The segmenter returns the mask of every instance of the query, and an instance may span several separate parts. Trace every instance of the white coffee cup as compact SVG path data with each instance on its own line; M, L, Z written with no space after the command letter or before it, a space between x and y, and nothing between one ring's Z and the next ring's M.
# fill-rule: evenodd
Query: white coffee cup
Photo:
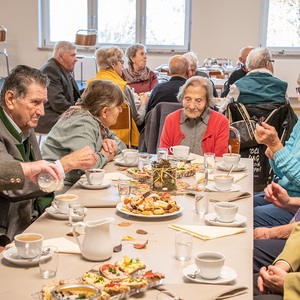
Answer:
M20 257L25 258L33 258L39 255L39 248L42 246L43 242L43 237L41 234L35 233L21 233L23 234L16 235L14 239L16 248L18 253Z
M172 146L174 147L170 147L170 152L173 153L174 157L178 159L187 159L189 155L190 151L190 147L186 146Z
M85 171L86 176L87 180L90 185L101 185L103 181L105 173L105 170L101 169L89 169Z
M236 217L236 215L238 211L238 204L229 202L219 202L214 204L215 211L217 215L217 218L220 222L229 223L234 221Z
M216 188L220 191L226 191L231 189L234 179L234 177L230 175L231 176L228 176L224 174L225 175L214 175L214 180Z
M126 149L122 150L122 156L125 163L130 164L137 164L139 159L138 152L138 150L132 149Z
M239 154L232 153L232 155L229 154L231 153L225 153L227 154L223 154L223 158L225 166L229 168L233 165L235 167L237 167L239 164L239 160L240 162L241 155Z
M54 201L52 201L52 206L60 211L60 213L64 214L68 214L68 212L69 204L75 202L78 198L78 196L73 194L61 194L63 195L58 195L56 196Z
M195 261L198 273L202 278L209 279L215 279L219 277L221 273L225 261L225 257L223 253L212 251L202 251L204 252L199 252L195 254Z

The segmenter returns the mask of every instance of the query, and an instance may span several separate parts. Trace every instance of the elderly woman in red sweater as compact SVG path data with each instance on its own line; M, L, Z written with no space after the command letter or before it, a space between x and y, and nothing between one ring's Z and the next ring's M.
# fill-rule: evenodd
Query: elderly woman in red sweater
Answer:
M176 145L190 146L190 152L200 155L209 152L215 153L215 155L221 157L223 154L228 152L229 122L225 116L209 108L213 106L213 92L212 85L209 79L197 76L191 78L180 88L177 98L182 103L184 108L176 111L167 116L162 133L160 143L160 147L164 147L169 148Z

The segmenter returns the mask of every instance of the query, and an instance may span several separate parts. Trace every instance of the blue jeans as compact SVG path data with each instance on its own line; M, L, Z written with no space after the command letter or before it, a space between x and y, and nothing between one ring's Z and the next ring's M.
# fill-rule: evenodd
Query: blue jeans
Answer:
M262 194L258 194L254 196L254 223L253 221L254 228L259 227L273 227L288 224L293 217L294 217L294 213L287 211L277 207L264 199L264 193Z

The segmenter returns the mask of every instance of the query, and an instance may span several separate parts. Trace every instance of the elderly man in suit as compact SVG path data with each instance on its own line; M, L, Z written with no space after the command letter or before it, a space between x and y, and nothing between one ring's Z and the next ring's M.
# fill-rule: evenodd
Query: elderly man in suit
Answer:
M61 114L71 106L75 104L80 97L80 93L77 84L72 75L77 60L76 55L76 46L72 43L65 41L60 41L55 45L53 53L53 58L49 59L45 65L40 70L47 75L50 80L50 84L47 88L48 100L44 105L45 111L45 115L41 117L35 131L42 133L48 133L57 121Z
M1 91L0 100L0 162L11 162L15 161L22 162L31 162L42 159L34 131L39 120L40 116L44 115L44 104L47 99L47 92L48 80L47 76L40 71L36 69L25 66L16 66L6 78ZM5 190L0 192L0 234L5 235L11 240L14 236L27 228L44 210L53 201L53 194L46 194L40 190L35 184L26 179L23 188L21 191L11 191ZM65 156L55 162L60 169L61 173L64 174L74 169L88 169L93 167L96 163L98 159L89 146L82 149Z

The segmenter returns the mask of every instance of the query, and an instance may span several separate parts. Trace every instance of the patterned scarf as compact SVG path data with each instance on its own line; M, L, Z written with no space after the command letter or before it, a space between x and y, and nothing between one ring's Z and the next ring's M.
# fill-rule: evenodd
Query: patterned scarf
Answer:
M146 66L143 70L137 71L135 71L132 66L133 65L129 65L129 67L122 70L122 73L124 77L128 84L142 82L148 80L150 76L150 72L151 70L147 67Z

